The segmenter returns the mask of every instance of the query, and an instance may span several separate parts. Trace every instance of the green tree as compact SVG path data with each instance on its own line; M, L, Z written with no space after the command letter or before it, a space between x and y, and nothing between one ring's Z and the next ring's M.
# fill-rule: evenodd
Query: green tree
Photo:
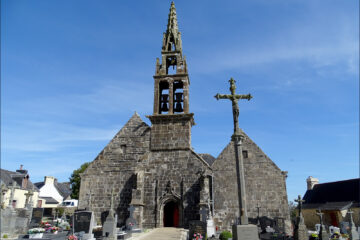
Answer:
M79 199L79 194L81 179L80 174L84 172L90 164L90 162L89 162L82 164L79 169L74 170L70 178L69 178L71 186L72 191L71 196L71 198L75 199Z

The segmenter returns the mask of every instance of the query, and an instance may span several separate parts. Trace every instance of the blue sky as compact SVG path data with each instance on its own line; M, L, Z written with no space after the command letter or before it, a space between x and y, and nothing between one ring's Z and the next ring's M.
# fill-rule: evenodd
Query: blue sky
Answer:
M228 80L232 77L237 80L237 93L250 93L255 97L249 102L240 102L240 126L281 169L288 172L287 188L290 201L299 194L303 195L306 189L306 177L313 176L324 182L354 178L359 176L359 2L354 0L292 0L202 1L175 1L182 39L190 76L190 110L195 113L195 125L192 130L192 145L197 153L209 153L216 157L229 142L232 131L231 103L214 99L216 93L228 93ZM92 161L136 110L149 125L145 115L152 114L153 94L153 77L156 57L160 57L162 34L166 28L170 1L160 0L147 1L43 0L2 0L1 8L1 167L10 170L18 169L20 163L29 170L32 181L41 181L45 175L55 176L61 181L67 181L73 170L85 162Z

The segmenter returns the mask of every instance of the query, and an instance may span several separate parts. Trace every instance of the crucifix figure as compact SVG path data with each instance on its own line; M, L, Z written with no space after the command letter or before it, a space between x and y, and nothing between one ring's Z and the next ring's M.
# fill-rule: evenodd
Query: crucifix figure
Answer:
M298 198L294 200L294 201L298 203L299 217L301 215L302 207L302 203L306 201L301 199L301 195L298 195Z
M235 83L236 81L232 78L229 80L230 84L230 90L231 94L216 94L215 97L217 100L222 99L228 99L232 101L233 118L234 122L234 134L240 134L238 122L239 113L238 100L241 99L247 99L248 101L252 98L251 94L243 95L239 95L235 93L236 87Z
M216 94L215 97L217 100L222 99L229 99L232 103L233 116L234 126L234 133L232 136L232 141L234 142L235 154L236 165L237 181L238 190L239 212L239 219L240 225L248 225L248 220L246 204L246 200L245 181L243 165L242 152L242 147L241 147L244 136L241 134L238 123L239 112L238 101L240 99L245 99L249 100L253 97L249 94L245 95L239 95L235 93L236 88L235 81L232 77L229 81L230 85L230 90L231 94Z

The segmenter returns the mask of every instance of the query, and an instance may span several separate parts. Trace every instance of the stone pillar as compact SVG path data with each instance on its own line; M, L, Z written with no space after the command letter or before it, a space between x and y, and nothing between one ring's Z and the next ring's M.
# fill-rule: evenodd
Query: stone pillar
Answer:
M159 103L160 105L159 96L159 81L160 80L156 79L154 81L154 103L153 114L156 115L159 113Z
M297 218L297 220L294 231L294 240L308 240L307 231L306 227L304 223L304 219L301 212L300 211L300 215Z
M6 184L2 184L1 187L1 209L5 209L6 205L5 200L5 196L8 190L8 188L4 185Z
M184 80L183 81L183 99L184 97L183 102L183 110L185 114L188 113L189 113L189 88L188 81Z
M173 85L173 81L171 80L169 81L168 79L169 87L169 109L168 114L173 114L174 102L174 96Z
M354 223L352 215L353 215L353 211L351 209L350 211L348 211L349 216L350 214L350 239L353 240L359 240L359 235L356 229L355 223Z

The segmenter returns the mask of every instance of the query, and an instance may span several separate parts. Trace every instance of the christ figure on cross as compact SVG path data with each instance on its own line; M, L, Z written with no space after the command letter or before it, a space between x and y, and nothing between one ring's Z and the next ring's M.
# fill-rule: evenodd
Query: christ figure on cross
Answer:
M236 81L232 78L229 80L230 84L230 90L231 94L216 94L215 97L217 100L222 99L228 99L232 101L233 118L234 122L234 134L236 135L240 133L239 128L238 120L239 114L238 100L241 99L247 99L248 101L252 98L251 94L243 95L239 95L235 93L236 87L235 83Z

